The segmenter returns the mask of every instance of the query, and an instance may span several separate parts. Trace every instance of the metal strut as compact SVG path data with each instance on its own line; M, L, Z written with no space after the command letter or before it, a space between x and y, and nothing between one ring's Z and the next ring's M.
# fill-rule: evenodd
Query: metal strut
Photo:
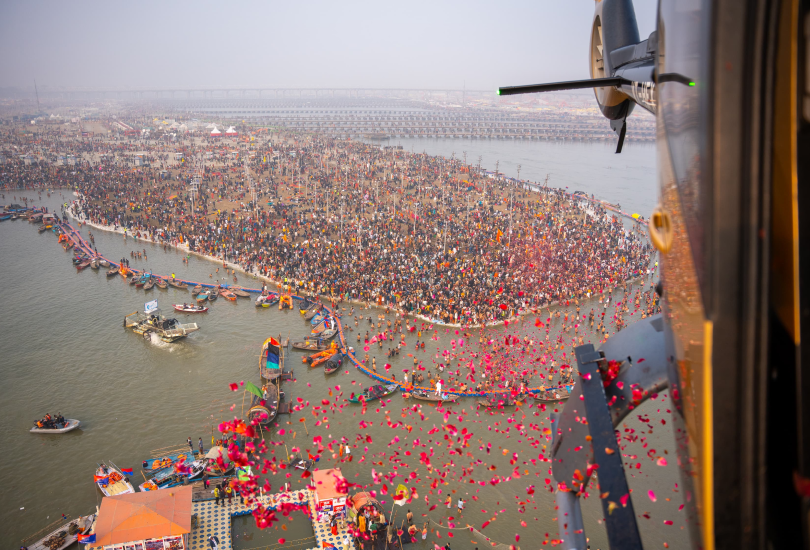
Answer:
M552 470L557 486L558 525L563 548L567 550L585 550L587 544L580 506L579 495L589 481L589 466L597 465L599 488L610 547L614 550L641 550L642 546L616 435L614 429L627 415L644 401L654 397L668 385L663 322L661 314L634 324L614 336L596 352L591 344L574 348L581 376L562 412L552 415ZM603 383L603 372L607 372L610 360L619 364L618 375L606 388Z

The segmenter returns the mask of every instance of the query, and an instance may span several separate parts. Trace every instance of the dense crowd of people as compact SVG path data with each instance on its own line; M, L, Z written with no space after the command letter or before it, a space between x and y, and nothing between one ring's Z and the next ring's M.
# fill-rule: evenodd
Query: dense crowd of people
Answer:
M652 249L637 224L630 225L595 203L552 188L531 188L469 168L462 161L316 136L260 134L253 139L225 144L196 139L167 144L163 141L98 138L75 140L42 136L41 147L73 159L72 164L12 159L1 166L3 188L68 187L81 194L70 208L71 214L91 223L124 230L135 237L175 245L231 263L248 272L297 288L299 292L329 294L335 299L373 303L446 324L481 325L508 319L524 311L605 293L629 279L644 276L652 271ZM198 192L191 193L192 183L198 183ZM255 204L250 182L255 182Z

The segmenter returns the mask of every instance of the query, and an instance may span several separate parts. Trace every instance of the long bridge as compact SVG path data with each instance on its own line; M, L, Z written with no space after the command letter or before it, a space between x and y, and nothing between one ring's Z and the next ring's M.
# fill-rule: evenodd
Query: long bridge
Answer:
M290 117L266 116L268 122L292 130L324 133L337 136L395 137L485 138L593 141L612 141L616 136L601 118L593 117L571 118L511 116L497 113L477 113L473 115L440 115L428 112L374 117L350 116L335 116L331 117L299 115ZM637 125L636 120L628 134L628 138L634 141L655 142L655 126L646 120Z
M596 141L614 141L615 136L604 118L596 113L571 114L563 112L522 110L510 111L493 108L457 109L427 108L423 105L405 105L382 101L368 103L344 104L323 100L307 105L301 102L230 100L231 101L176 100L172 106L174 112L204 120L220 120L224 124L237 124L246 119L259 124L286 128L291 130L326 134L338 137L403 138L416 137ZM651 117L639 115L632 117L627 139L634 141L655 142L655 120Z

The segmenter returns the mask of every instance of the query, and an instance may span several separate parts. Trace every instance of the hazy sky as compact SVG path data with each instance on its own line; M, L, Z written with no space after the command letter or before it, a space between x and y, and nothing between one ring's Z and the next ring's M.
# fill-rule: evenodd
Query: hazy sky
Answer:
M136 1L4 1L0 3L0 86L30 87L35 77L39 86L96 87L129 87L214 86L458 88L493 89L500 85L517 85L588 77L588 43L594 4L592 0L464 1L353 2L349 1ZM657 0L634 1L642 40L654 29Z

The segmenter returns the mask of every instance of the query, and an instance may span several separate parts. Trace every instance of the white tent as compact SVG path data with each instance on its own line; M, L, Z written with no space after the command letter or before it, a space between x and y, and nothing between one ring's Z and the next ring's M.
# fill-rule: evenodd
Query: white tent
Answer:
M220 137L222 136L222 132L220 131L215 127L211 132L210 135L212 137Z
M238 136L238 132L235 130L233 126L232 126L228 128L225 133L226 136Z

